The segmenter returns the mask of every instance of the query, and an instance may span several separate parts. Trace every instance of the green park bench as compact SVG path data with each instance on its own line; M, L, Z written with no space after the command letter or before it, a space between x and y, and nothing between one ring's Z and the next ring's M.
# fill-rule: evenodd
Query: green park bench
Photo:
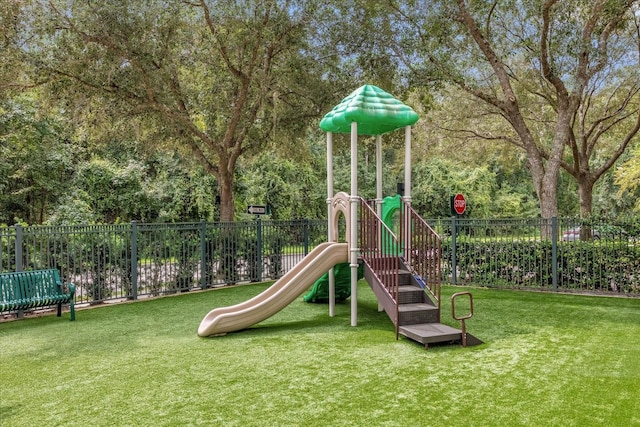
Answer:
M75 288L74 284L63 285L57 269L49 269L47 270L39 270L4 273L0 273L0 312L7 311L17 311L40 307L57 305L57 316L60 317L62 312L62 304L70 304L71 321L75 320L74 298Z

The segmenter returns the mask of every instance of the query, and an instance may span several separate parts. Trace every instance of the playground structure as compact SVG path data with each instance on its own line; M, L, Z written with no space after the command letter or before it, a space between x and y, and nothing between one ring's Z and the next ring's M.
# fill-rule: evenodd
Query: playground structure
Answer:
M320 126L327 134L327 175L328 241L318 246L290 271L259 295L243 303L211 310L202 321L197 332L201 336L221 335L246 328L271 316L299 297L323 274L327 274L328 288L329 316L335 316L336 299L334 265L347 262L350 270L351 326L357 326L357 287L359 262L363 265L364 277L379 301L379 310L384 310L394 324L396 337L403 335L426 346L432 343L457 341L469 346L481 342L470 334L440 323L441 299L440 287L442 249L440 238L411 206L411 126L417 122L418 116L411 108L376 86L364 85L345 98L322 119ZM398 129L405 130L404 193L395 200L391 208L383 212L382 135ZM358 196L357 165L357 143L359 135L376 136L376 200L367 201ZM333 179L333 133L350 133L351 174L350 193L334 192ZM339 243L338 221L342 214L346 222L346 243ZM389 224L397 211L398 215L398 230L395 234ZM472 315L473 306L471 294L464 293L470 300L471 314L456 317L463 322ZM455 314L455 297L451 306Z
M350 285L350 271L349 262L337 264L333 269L333 274L335 286L335 294L336 302L340 302L345 300L350 297L351 288ZM399 222L396 217L400 210L401 203L400 194L392 196L387 196L383 199L382 206L382 220L386 226L396 233ZM305 302L316 303L329 303L329 271L319 279L314 283L310 291L302 297ZM363 266L360 262L358 269L358 281L363 277ZM390 253L391 249L387 248L385 253Z
M336 264L332 267L335 286L335 298L336 302L342 302L349 298L351 290L350 283L351 276L349 262ZM315 281L308 293L303 296L303 301L311 303L318 303L323 304L329 302L329 273L328 271ZM362 264L359 264L358 279L363 278L363 273Z

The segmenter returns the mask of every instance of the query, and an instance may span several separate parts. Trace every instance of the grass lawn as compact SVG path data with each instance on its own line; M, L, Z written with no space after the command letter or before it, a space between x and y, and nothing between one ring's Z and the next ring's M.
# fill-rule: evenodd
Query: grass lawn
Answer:
M396 342L392 325L384 313L377 312L377 302L366 284L360 283L359 326L351 328L349 302L338 305L336 318L328 317L328 306L295 302L273 317L249 330L217 338L198 338L196 331L201 319L210 309L246 300L266 288L266 284L237 287L78 311L76 322L70 322L68 312L61 318L47 316L0 323L0 426L184 426L189 425L258 426L640 426L640 300L481 289L473 289L476 316L467 323L469 331L486 342L479 347L433 346L428 350L404 337ZM443 287L443 321L451 325L449 295L464 288Z

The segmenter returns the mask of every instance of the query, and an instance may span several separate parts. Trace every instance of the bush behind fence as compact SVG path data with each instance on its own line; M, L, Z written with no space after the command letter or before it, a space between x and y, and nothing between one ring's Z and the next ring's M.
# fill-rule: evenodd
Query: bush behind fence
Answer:
M58 268L64 280L77 285L77 302L93 304L116 299L134 299L237 283L277 279L290 269L327 236L327 222L322 220L273 221L258 220L250 222L161 224L129 224L82 226L24 226L0 227L0 272L49 268ZM640 295L640 221L588 223L568 219L484 220L452 218L428 221L443 238L443 280L456 284L469 283L501 287L588 291ZM565 232L583 226L591 238L583 242Z

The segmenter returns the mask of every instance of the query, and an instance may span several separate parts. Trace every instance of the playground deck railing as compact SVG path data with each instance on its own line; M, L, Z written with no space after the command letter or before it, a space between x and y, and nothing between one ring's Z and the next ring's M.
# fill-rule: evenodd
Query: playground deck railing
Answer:
M440 309L441 293L442 263L442 245L441 238L423 218L409 204L403 203L400 237L403 250L403 258L417 280L421 280L425 290L432 296Z
M395 319L398 319L399 268L399 264L401 243L399 239L387 225L383 222L369 202L361 198L360 211L360 255L363 261L368 265L395 305ZM396 335L398 326L396 321Z

